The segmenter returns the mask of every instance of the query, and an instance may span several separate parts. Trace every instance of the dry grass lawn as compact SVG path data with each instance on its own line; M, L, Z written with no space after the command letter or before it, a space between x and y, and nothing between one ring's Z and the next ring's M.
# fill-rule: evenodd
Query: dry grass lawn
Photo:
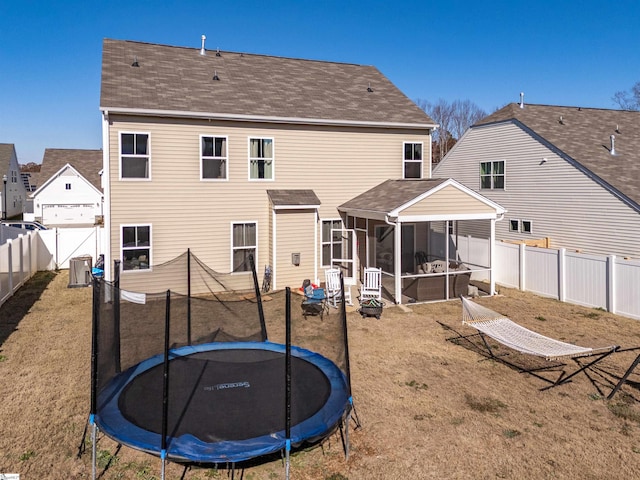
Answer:
M599 368L578 376L570 383L541 392L546 382L483 356L478 336L457 342L449 340L459 334L470 335L475 331L462 325L460 301L385 308L381 319L363 319L355 312L349 312L349 334L354 398L362 429L351 433L351 457L345 461L339 437L335 434L321 447L293 455L291 475L293 479L491 479L567 479L636 478L640 469L640 384L636 373L611 402L604 399L639 351L620 352L606 359ZM0 308L0 473L21 473L21 480L91 478L90 449L80 459L76 456L86 423L89 406L91 305L91 288L67 289L68 273L40 273ZM625 348L640 346L640 323L598 310L563 303L504 288L498 297L482 299L478 302L513 318L516 322L552 337L587 346L618 344ZM115 442L102 436L97 444L101 479L156 479L161 476L159 459L124 447L117 452ZM166 472L169 479L227 478L227 472L170 464ZM499 348L498 352L522 368L553 367L539 373L553 379L563 367ZM277 460L245 469L244 480L284 478L282 462Z

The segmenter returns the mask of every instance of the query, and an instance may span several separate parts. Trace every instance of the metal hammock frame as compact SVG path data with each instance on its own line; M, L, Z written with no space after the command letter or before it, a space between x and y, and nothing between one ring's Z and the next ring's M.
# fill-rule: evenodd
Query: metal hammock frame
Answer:
M545 336L521 326L508 318L486 307L477 304L461 296L462 304L462 323L477 329L490 357L496 359L523 372L528 373L552 384L540 390L544 390L566 383L576 375L594 365L613 353L619 351L619 346L615 345L604 347L594 348L584 347L564 342ZM487 341L485 335L510 348L525 354L541 357L549 361L578 358L591 356L595 358L584 366L578 362L579 369L568 375L563 370L558 378L554 381L537 374L532 370L525 370L495 355ZM617 385L609 398L616 392L620 385Z

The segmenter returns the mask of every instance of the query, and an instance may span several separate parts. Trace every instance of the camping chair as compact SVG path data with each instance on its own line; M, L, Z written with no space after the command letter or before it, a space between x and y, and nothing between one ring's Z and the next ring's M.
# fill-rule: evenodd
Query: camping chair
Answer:
M360 295L359 299L361 303L367 300L374 299L380 301L382 300L381 291L381 269L373 267L364 267L364 278L360 290Z
M325 270L325 281L326 295L329 302L336 309L338 302L342 300L343 294L341 287L340 276L340 270L335 268L330 268Z
M310 315L319 315L322 321L325 313L328 313L328 306L326 302L327 298L324 289L319 288L315 288L310 284L303 288L305 298L301 305L305 320Z

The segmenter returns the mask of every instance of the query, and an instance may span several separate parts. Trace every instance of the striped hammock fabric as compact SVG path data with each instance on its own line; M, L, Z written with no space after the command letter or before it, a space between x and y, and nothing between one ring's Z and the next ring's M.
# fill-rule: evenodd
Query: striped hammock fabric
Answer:
M490 309L475 303L461 296L463 308L463 323L472 327L503 344L513 349L523 353L542 357L548 360L552 360L569 357L585 356L609 350L616 350L616 346L596 348L583 347L553 339L534 332L519 325L508 318Z

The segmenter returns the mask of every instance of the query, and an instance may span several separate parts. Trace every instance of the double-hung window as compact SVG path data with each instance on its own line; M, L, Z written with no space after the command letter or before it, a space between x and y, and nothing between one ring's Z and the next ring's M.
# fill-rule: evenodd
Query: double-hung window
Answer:
M257 223L253 222L245 223L232 223L232 272L240 272L251 271L251 267L248 258L252 254L255 262L257 247Z
M335 231L335 229L342 229L342 224L341 220L324 220L322 223L322 236L321 240L322 248L321 266L331 266L331 258L343 258L342 253L342 246L341 235L339 231ZM332 229L334 229L333 236L332 233Z
M209 136L201 136L201 179L211 179L222 180L227 179L228 156L227 155L227 137Z
M410 143L404 142L403 167L403 174L405 179L418 179L422 178L422 167L423 163L422 161L423 157L422 153L423 143Z
M122 241L122 266L123 270L138 270L150 268L151 254L151 225L140 225L138 226L122 226L122 231L121 235Z
M498 189L505 190L505 160L501 161L483 162L480 163L480 189Z
M150 179L150 159L149 134L145 133L120 133L120 157L121 167L120 165L121 178L126 179Z
M273 180L274 153L273 152L273 139L269 138L249 138L249 179L258 179Z

